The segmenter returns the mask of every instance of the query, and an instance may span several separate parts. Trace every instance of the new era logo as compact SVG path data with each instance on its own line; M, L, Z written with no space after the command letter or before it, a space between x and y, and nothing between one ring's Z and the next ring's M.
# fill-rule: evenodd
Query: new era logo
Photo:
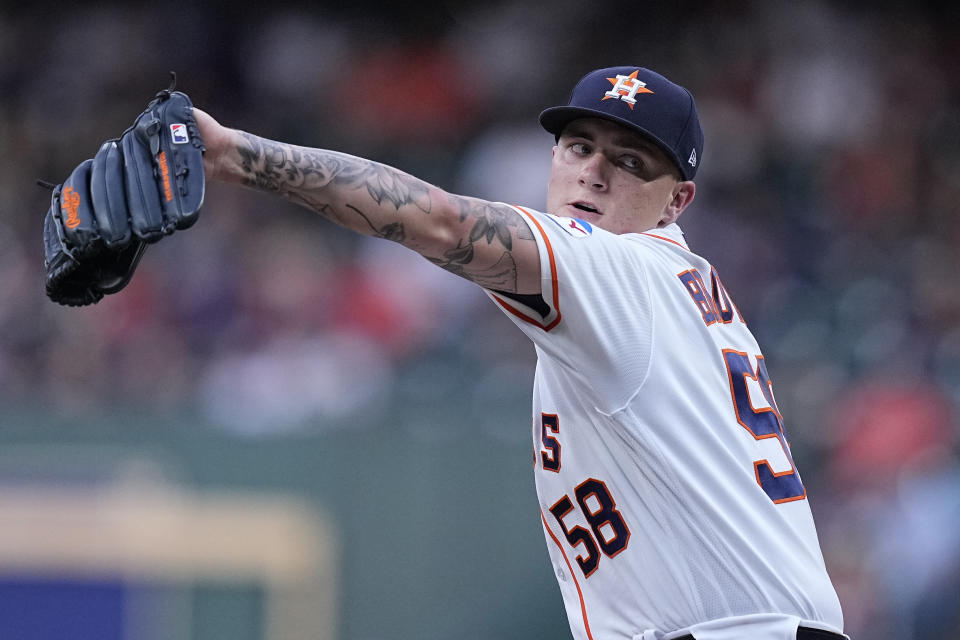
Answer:
M186 124L178 123L170 125L172 140L174 144L186 144L189 140Z

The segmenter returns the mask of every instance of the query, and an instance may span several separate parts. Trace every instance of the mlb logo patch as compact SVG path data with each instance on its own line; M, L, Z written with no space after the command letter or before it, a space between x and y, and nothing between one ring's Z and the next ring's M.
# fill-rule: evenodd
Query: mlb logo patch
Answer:
M547 214L552 221L567 233L572 236L580 238L586 237L592 235L592 226L586 221L576 218L561 217L550 214Z
M186 124L178 123L170 125L172 140L174 144L186 144L189 140Z

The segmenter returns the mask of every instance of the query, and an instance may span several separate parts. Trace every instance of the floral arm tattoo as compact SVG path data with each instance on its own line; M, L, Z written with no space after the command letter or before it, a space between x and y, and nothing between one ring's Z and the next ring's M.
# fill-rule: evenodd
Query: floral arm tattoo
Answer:
M335 223L358 232L394 241L413 249L438 266L487 288L511 292L518 288L518 271L514 253L517 242L535 242L532 234L517 212L505 205L450 194L408 174L377 162L337 152L302 147L276 142L241 132L236 148L240 181L250 188L281 194L290 201L315 211ZM414 231L436 221L437 215L453 215L462 232L454 245L441 250L426 246ZM481 245L503 249L497 259L491 260L492 251L482 251L486 258L481 261L476 250Z

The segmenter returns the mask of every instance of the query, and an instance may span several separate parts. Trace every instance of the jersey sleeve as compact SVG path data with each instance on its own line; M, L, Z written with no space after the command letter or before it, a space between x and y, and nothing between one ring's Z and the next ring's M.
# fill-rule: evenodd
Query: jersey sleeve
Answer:
M652 337L652 312L643 257L634 243L625 242L622 237L594 227L585 221L542 213L519 207L514 207L525 220L537 241L541 263L541 296L517 296L491 290L487 293L536 345L539 358L547 358L570 373L581 386L577 393L586 394L601 411L612 412L624 406L640 387L648 370Z

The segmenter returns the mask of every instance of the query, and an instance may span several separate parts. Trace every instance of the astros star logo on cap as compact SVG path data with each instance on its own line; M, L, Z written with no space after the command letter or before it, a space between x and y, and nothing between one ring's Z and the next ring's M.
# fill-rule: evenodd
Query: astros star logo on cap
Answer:
M646 84L637 78L640 69L637 69L629 75L618 75L614 78L607 78L613 85L612 89L606 92L601 100L614 99L619 99L627 103L627 106L632 110L636 102L635 96L639 93L655 93L646 88Z

